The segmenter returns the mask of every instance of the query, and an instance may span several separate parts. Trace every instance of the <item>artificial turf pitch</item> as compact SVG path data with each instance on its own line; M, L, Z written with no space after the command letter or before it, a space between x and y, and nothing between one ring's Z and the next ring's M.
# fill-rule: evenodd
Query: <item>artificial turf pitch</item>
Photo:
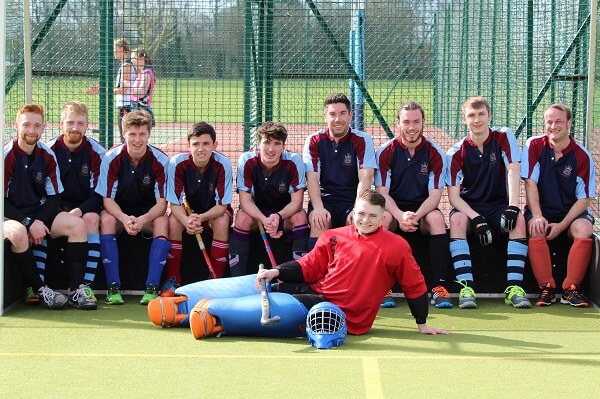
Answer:
M474 310L440 310L430 307L429 325L450 330L451 336L428 336L419 334L405 302L400 298L398 308L381 310L371 332L363 336L348 336L343 347L327 350L316 350L303 339L272 339L224 336L195 341L187 328L164 329L149 323L145 307L136 304L140 297L126 297L126 305L110 307L102 304L104 298L99 296L99 308L95 311L64 310L54 311L19 304L12 307L0 320L0 398L94 398L98 397L131 398L153 397L208 398L466 398L597 398L600 378L600 314L597 308L577 309L557 303L548 308L514 309L504 304L502 299L478 299L479 308Z

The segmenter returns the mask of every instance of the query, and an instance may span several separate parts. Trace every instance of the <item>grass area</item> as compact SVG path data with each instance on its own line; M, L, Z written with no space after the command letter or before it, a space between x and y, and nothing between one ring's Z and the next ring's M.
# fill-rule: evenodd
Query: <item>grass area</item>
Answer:
M154 108L156 119L161 123L192 123L202 120L223 123L242 123L244 114L244 80L212 79L163 79L158 77L154 94ZM322 80L282 79L273 81L273 117L285 123L322 123L322 103L329 94L336 92L349 93L348 80ZM90 121L97 121L99 117L99 97L85 95L86 90L97 83L96 79L74 78L37 78L33 80L33 101L45 105L48 110L48 122L58 122L61 105L72 99L84 101L90 106ZM390 125L393 124L395 110L399 103L408 99L414 99L421 102L427 110L432 110L433 84L431 80L398 82L377 80L367 82L367 88L373 100ZM23 83L18 81L6 98L6 108L7 120L11 119L23 101ZM373 123L377 122L365 101L365 123Z
M600 367L600 313L595 308L577 309L558 304L542 309L518 310L504 305L502 299L481 299L477 310L430 310L429 324L451 330L450 336L419 336L405 301L401 300L397 309L382 309L371 332L363 336L349 336L342 347L329 350L317 350L307 345L305 339L273 339L225 336L196 341L185 328L162 329L148 322L144 307L137 304L138 297L126 297L127 303L119 307L100 306L97 311L51 311L18 304L0 319L0 395L11 398L46 397L154 397L253 398L260 397L309 398L388 398L455 397L476 398L517 397L538 398L557 397L596 398L595 385Z

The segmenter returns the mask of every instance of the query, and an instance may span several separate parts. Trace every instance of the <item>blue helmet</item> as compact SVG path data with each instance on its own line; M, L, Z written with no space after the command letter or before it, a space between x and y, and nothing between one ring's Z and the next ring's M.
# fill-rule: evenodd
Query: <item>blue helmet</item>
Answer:
M347 332L346 317L343 311L336 305L330 302L322 302L313 306L308 313L306 321L306 330L309 343L319 349L328 349L334 346L339 346L344 343Z

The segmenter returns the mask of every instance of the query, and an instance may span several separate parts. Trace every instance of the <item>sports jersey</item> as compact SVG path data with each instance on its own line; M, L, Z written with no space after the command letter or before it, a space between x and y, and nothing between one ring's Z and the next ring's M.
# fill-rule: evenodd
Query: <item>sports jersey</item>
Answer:
M327 128L314 133L307 137L303 151L303 159L307 173L316 172L320 174L321 197L325 198L330 196L337 202L354 204L359 181L358 174L359 169L371 168L375 169L377 166L375 158L374 145L371 137L364 132L352 129L337 143L330 136Z
M64 136L61 135L50 140L47 144L55 153L64 190L61 195L61 208L68 209L80 208L82 213L93 212L99 212L101 203L95 195L94 191L97 185L100 171L101 160L106 150L94 139L84 136L81 144L72 152L64 142Z
M445 186L446 174L446 156L439 146L429 139L422 137L422 142L414 149L414 156L410 155L408 148L403 144L401 138L392 139L381 146L378 150L376 156L378 168L376 172L374 181L375 187L385 187L389 190L389 194L399 208L403 210L420 206L429 196L429 190L441 189Z
M568 146L562 152L562 157L556 161L554 150L547 135L528 138L521 156L521 178L526 179L531 179L537 184L538 188L540 205L543 215L550 220L562 220L577 200L595 197L595 172L594 163L589 152L570 137Z
M171 204L182 205L184 195L194 213L204 213L216 205L230 205L232 201L232 168L229 159L222 154L213 151L204 171L200 172L194 163L190 152L183 152L172 157L168 165L167 180L167 199Z
M23 215L42 220L45 224L50 216L55 216L56 212L52 209L52 215L44 215L48 217L37 217L50 197L55 197L63 191L55 155L49 147L40 141L37 142L31 155L27 155L18 145L18 139L16 138L4 145L4 195L10 206ZM5 210L6 216L21 221L21 215L11 215Z
M260 160L260 155L258 149L241 154L238 162L237 183L237 190L251 193L257 207L262 210L269 210L278 211L282 209L291 202L291 193L306 188L306 182L304 166L302 159L298 154L288 151L283 151L279 163L269 170L265 167Z
M489 135L483 145L483 152L479 151L477 144L473 142L469 135L453 146L447 153L448 171L448 186L460 186L460 197L466 201L472 209L479 213L508 204L507 168L510 163L519 162L520 152L513 132L507 128L489 130Z
M149 145L145 154L138 162L136 167L127 152L127 145L123 144L113 148L107 152L102 160L99 179L96 191L101 197L114 199L124 213L130 215L139 216L145 213L155 205L157 198L165 198L167 165L169 161L168 156L156 147Z
M355 226L352 225L328 230L321 234L313 250L298 260L301 266L304 280L312 289L340 307L345 312L349 332L353 334L363 334L369 331L376 317L381 301L388 289L398 281L406 298L411 299L417 298L425 294L427 289L423 276L407 242L399 236L380 227L375 233L358 235Z

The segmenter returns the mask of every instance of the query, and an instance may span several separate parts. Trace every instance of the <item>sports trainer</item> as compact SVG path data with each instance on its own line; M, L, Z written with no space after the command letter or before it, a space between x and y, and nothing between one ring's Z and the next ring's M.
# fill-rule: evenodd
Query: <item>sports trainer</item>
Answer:
M50 140L47 144L55 153L62 183L64 190L61 194L60 209L84 220L87 234L88 250L86 269L84 280L86 293L91 297L95 297L90 286L94 281L100 257L100 235L99 224L102 199L95 191L99 176L101 160L106 150L95 140L86 136L89 120L89 112L86 104L78 101L69 101L62 107L60 118L61 135Z
M211 263L217 278L224 277L228 269L229 249L229 230L233 216L231 205L233 192L232 183L232 167L229 159L217 151L218 144L214 127L204 121L191 126L187 133L188 151L180 153L172 157L169 163L167 178L167 199L170 204L171 213L169 217L169 239L171 243L165 274L167 279L161 291L162 296L173 296L173 292L181 282L182 232L193 235L207 231L212 232L212 244L210 250ZM192 210L192 214L188 215L184 207L184 197Z
M40 141L45 126L43 106L35 104L26 104L17 112L16 121L17 138L7 143L4 147L5 173L5 218L20 222L27 229L29 240L34 252L39 259L38 268L43 281L47 251L46 238L67 237L66 247L67 257L66 262L69 272L68 304L78 309L97 309L96 301L85 288L84 277L88 249L86 228L83 219L59 209L60 195L63 189L55 155L51 149ZM41 289L37 295L47 295ZM35 301L35 298L28 298L27 301Z
M300 155L284 149L288 134L286 127L277 122L267 121L257 129L258 149L241 154L237 167L237 189L239 196L240 207L235 216L235 222L230 243L230 268L232 276L241 276L248 273L249 233L257 228L257 221L263 224L266 234L275 239L282 237L284 233L291 234L293 257L298 258L306 254L309 230L306 212L302 208L306 184L304 164Z
M525 182L527 205L525 211L529 235L529 259L541 293L536 301L536 306L550 306L555 300L555 291L557 287L553 274L552 262L547 241L552 240L565 231L573 241L567 260L567 274L561 285L562 289L561 303L577 307L589 307L589 302L583 298L580 291L581 284L589 266L592 253L593 242L592 238L594 219L589 208L590 200L595 196L595 167L590 153L570 136L572 121L571 110L563 104L552 104L544 111L545 134L527 139L521 158L521 175Z
M438 207L446 181L446 155L435 142L423 136L425 113L421 105L412 100L398 107L396 115L396 128L400 131L398 137L388 141L379 148L376 155L378 167L375 176L375 189L386 198L386 211L383 223L384 228L395 232L399 227L402 235L418 232L429 235L429 249L432 270L431 297L432 304L439 308L452 308L453 304L446 288L446 278L450 269L449 239L447 234L444 216Z
M113 148L106 153L102 161L99 181L96 192L103 197L103 204L105 211L101 215L101 245L103 262L108 288L106 301L108 305L123 304L119 271L119 257L116 236L124 230L127 234L136 235L142 233L152 237L149 258L149 264L145 292L139 304L145 305L152 299L157 297L161 275L165 264L170 246L167 236L168 232L168 218L165 213L167 206L165 196L167 167L169 160L166 154L157 148L148 144L151 130L151 116L146 110L135 110L126 114L123 121L125 143Z
M477 308L469 244L466 238L469 231L477 237L479 245L486 246L493 242L492 228L498 233L508 233L507 258L507 287L505 291L505 303L517 308L530 308L531 305L522 286L525 262L527 254L527 245L525 221L519 207L520 189L520 152L513 132L506 127L495 129L488 127L492 117L488 101L481 97L471 97L464 101L462 108L462 119L469 131L468 135L453 146L448 152L448 194L450 203L454 207L450 215L450 250L457 279L463 286L459 294L459 308Z

